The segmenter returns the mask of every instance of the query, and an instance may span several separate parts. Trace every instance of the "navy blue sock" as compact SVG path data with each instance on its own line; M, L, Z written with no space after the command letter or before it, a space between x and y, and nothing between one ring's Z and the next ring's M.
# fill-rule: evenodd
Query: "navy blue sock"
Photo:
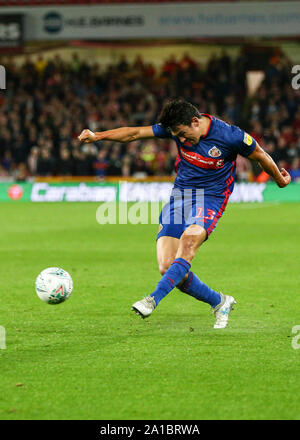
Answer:
M210 304L213 308L221 302L221 297L219 293L211 289L198 278L193 272L189 272L188 277L182 285L178 287L181 291L190 295L199 300Z
M160 281L159 281L155 290L151 295L154 299L157 306L160 301L182 280L190 268L190 264L186 260L181 258L176 258L173 262L169 268L162 277Z

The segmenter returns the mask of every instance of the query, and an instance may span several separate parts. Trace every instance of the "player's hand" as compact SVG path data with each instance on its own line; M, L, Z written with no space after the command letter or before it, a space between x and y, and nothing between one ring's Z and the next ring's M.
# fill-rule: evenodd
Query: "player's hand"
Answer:
M291 181L291 177L289 173L283 168L282 167L280 171L282 178L279 184L277 185L281 188L282 188L288 185Z
M81 142L86 143L94 142L96 139L95 140L95 135L91 130L87 129L86 129L81 132L81 133L78 137L78 138Z

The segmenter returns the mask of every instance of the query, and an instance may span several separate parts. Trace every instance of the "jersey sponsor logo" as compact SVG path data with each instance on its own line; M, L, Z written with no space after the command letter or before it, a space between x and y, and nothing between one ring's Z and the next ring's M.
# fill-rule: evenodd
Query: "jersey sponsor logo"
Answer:
M217 157L221 156L222 152L215 146L208 151L209 156L213 157Z
M223 167L224 165L224 159L218 159L207 157L201 156L200 154L183 149L185 148L180 148L181 154L184 159L188 162L198 167L208 169L218 169Z
M250 146L251 145L253 140L251 136L247 133L245 132L243 141L246 145Z

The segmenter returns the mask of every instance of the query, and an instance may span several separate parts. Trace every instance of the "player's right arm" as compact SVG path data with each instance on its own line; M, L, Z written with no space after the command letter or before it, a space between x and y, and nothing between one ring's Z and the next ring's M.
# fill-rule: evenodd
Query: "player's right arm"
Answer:
M263 170L272 177L280 188L283 188L288 185L291 181L291 177L289 173L282 167L280 171L276 164L268 153L262 149L256 141L256 147L252 154L248 156L250 160L251 159L257 161Z
M122 142L125 143L130 142L141 139L153 138L155 137L152 126L145 126L143 127L123 127L115 129L99 132L93 132L88 129L82 131L78 138L81 142L86 143L94 142L102 140Z
M237 153L252 160L256 161L267 174L272 177L280 188L283 188L288 185L291 181L291 177L289 173L283 168L280 170L270 155L265 151L260 146L253 137L239 128L235 126L231 126L231 131L232 141Z

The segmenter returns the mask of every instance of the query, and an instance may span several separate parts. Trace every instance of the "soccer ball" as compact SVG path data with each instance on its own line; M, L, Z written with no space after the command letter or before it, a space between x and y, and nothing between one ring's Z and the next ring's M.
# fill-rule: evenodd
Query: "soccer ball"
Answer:
M71 277L68 272L60 268L56 267L52 267L45 269L40 273L36 279L35 284L35 288L36 292L40 299L49 304L58 304L68 299L72 292L73 288L73 282Z

